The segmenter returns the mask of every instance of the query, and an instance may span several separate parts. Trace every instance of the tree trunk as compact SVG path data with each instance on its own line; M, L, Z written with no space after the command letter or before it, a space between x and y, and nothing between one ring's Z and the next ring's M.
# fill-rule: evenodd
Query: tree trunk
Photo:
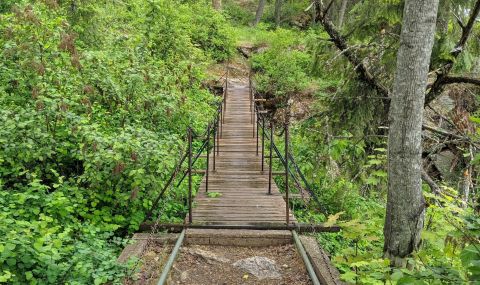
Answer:
M260 21L262 17L264 11L265 3L266 5L266 0L260 0L257 9L255 19L253 25L256 26Z
M214 9L216 10L220 10L222 6L222 1L220 0L212 0L212 4Z
M342 29L344 22L345 15L347 7L348 1L349 0L342 0L341 7L339 11L338 29Z
M275 3L275 8L274 13L276 26L279 26L281 21L281 13L282 1L284 0L276 0Z
M384 247L384 256L390 259L393 266L405 266L405 258L418 248L420 241L420 235L424 225L425 203L422 192L422 164L421 155L422 151L421 140L423 114L427 76L433 44L438 6L438 0L406 0L405 5L399 51L397 55L397 64L389 115L388 162L388 171L389 175L386 219L384 229L385 240Z
M451 8L450 0L440 0L438 13L437 24L437 29L442 37L447 35L448 31L448 27L450 19L451 13L452 13Z
M463 206L467 208L470 197L471 188L473 185L472 177L473 171L472 162L474 158L472 145L469 146L468 158L467 159L466 157L467 167L463 172L462 194Z

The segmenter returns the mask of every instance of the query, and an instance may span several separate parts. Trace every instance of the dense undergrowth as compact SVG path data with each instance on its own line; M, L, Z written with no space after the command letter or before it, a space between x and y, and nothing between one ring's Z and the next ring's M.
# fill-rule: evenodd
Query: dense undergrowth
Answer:
M323 247L330 252L345 282L361 284L475 284L480 278L480 220L472 207L466 207L458 200L459 190L452 181L444 181L441 195L435 195L424 185L428 207L421 251L411 257L406 268L393 270L383 257L383 229L387 183L385 132L381 131L383 100L357 78L352 68L334 47L321 27L312 24L305 10L310 1L284 1L281 27L275 28L273 1L268 1L263 20L256 28L251 27L256 1L224 1L223 14L212 10L210 1L177 0L109 1L6 0L0 2L0 260L0 284L92 284L119 283L130 265L117 265L116 259L128 236L138 228L185 147L185 131L190 124L200 134L214 113L216 98L203 87L208 65L233 57L235 42L263 47L250 59L257 91L264 96L278 99L277 120L280 125L286 97L292 99L292 152L323 206L295 204L295 214L300 221L335 223L343 227L341 233L315 234ZM358 2L343 29L358 54L367 58L384 84L391 84L398 38L402 0L388 2L375 0ZM185 213L185 188L180 186L166 196L154 214L164 221L180 221ZM450 19L446 33L438 32L432 65L437 65L446 59L460 31ZM478 44L472 43L456 62L455 72L474 72L478 61ZM470 138L477 140L479 134L473 133Z
M42 1L0 1L0 236L0 283L19 284L92 284L117 283L127 271L115 262L127 234L136 230L155 199L184 147L185 132L189 124L200 133L212 117L216 98L202 86L208 64L229 58L234 50L233 41L226 21L205 2L164 1L67 1L46 0ZM184 212L183 200L185 189L179 188L162 201L162 220L181 219Z
M461 194L455 181L443 181L441 194L435 195L428 186L424 184L424 193L428 206L421 250L409 259L405 269L391 269L387 259L383 259L383 229L385 214L387 185L386 152L387 138L385 132L380 129L383 121L383 99L356 77L354 72L340 52L333 47L326 32L318 25L305 25L298 28L298 15L304 14L303 9L309 5L308 1L288 2L284 3L285 12L282 27L276 28L272 18L273 3L267 4L264 20L256 28L247 26L253 21L253 13L244 12L252 8L244 3L240 5L234 1L228 1L226 10L234 24L240 45L261 47L249 60L255 75L256 88L261 96L277 100L275 120L282 126L284 108L288 99L293 100L291 142L295 158L322 204L322 209L313 203L306 207L294 202L296 217L304 222L335 224L343 226L341 233L324 233L316 235L321 245L332 254L332 260L340 271L343 280L356 284L476 284L480 282L479 219L472 205L465 207L460 198ZM358 54L364 56L371 66L376 66L375 73L385 85L391 84L398 41L397 33L401 22L402 2L366 1L353 7L348 25L343 29L349 33L349 40ZM448 57L459 31L452 22L447 33L438 32L432 65L438 65ZM455 64L456 72L475 72L473 62L478 61L478 46L473 42ZM283 141L280 130L278 142ZM277 184L283 185L282 179L278 179Z

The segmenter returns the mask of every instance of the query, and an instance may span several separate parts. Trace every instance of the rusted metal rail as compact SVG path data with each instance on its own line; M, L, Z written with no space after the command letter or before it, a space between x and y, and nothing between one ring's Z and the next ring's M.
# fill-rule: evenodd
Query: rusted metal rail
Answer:
M146 216L146 220L151 219L154 210L158 205L161 199L165 194L168 188L172 185L178 173L182 171L184 162L188 160L188 164L176 186L179 187L188 175L188 197L187 201L188 211L188 219L189 223L193 222L192 208L193 198L193 180L192 176L196 174L205 174L206 180L206 192L208 192L208 188L210 165L210 150L213 149L213 171L216 167L216 158L219 154L220 146L220 138L222 134L222 127L224 119L224 115L223 113L227 94L228 82L228 68L227 71L217 82L224 78L222 100L219 104L214 119L207 126L206 132L202 135L197 135L190 125L187 129L187 149L174 168L169 178L147 212ZM199 171L192 168L205 150L207 151L206 160L206 167L205 171ZM201 147L194 153L194 148L193 144L195 138L201 138ZM211 147L212 133L213 135L213 147Z
M252 121L255 128L256 125L257 149L257 156L258 154L258 145L259 133L261 130L262 136L262 172L263 170L263 162L265 158L263 145L265 139L269 139L269 184L268 193L271 194L272 177L276 174L272 171L273 163L272 164L273 158L278 158L285 169L285 173L289 174L285 175L286 195L286 201L288 206L290 193L288 178L291 177L296 187L303 195L303 191L306 191L310 197L312 197L322 213L327 213L325 206L321 203L300 169L289 149L289 123L287 119L284 124L284 147L285 153L283 156L275 143L274 136L275 125L272 118L268 118L268 112L262 108L267 99L262 98L258 98L253 86L250 73L249 78L250 78L249 82L252 105ZM269 126L269 131L265 126L265 121L267 121ZM272 156L275 151L276 157ZM288 213L286 219L288 223Z

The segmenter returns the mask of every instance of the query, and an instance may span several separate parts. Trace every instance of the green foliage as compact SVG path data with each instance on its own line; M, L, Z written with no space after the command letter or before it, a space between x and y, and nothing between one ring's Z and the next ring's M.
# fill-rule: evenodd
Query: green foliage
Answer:
M230 0L226 0L223 4L223 12L226 18L230 20L231 23L237 26L248 26L253 22L254 18L253 10L253 6L248 9L244 7L237 1Z
M471 217L471 208L460 208L459 193L453 189L444 187L442 196L432 195L427 186L423 186L428 206L421 250L409 258L407 268L392 271L389 260L383 259L383 232L387 187L387 174L386 131L382 127L387 123L386 100L361 79L353 66L334 45L320 25L301 31L285 28L290 24L302 23L299 19L309 16L298 9L304 1L285 1L282 29L272 30L273 16L272 1L267 6L264 22L257 29L238 28L237 33L240 40L262 48L252 59L252 67L256 71L255 82L258 91L268 98L283 97L294 97L295 118L291 128L292 151L297 162L325 209L320 209L313 205L295 205L295 216L303 222L339 224L343 227L341 233L317 234L321 245L335 256L333 260L341 272L342 278L350 283L364 284L478 284L478 235L475 219ZM340 32L345 36L350 51L367 66L371 75L388 89L392 86L400 36L404 0L389 1L374 0L349 2L344 26ZM431 67L433 71L452 59L451 52L462 35L454 13L465 23L474 0L441 1L441 11L438 21ZM454 62L453 73L478 72L478 41L474 40L479 26L475 25L472 37L461 54ZM336 24L338 2L334 1L329 13L330 19ZM280 178L278 186L284 186ZM473 163L479 162L477 156ZM476 123L476 116L471 120Z
M0 243L0 281L12 284L99 284L119 282L129 265L117 265L116 259L126 234L136 230L158 194L184 146L183 138L188 124L201 132L214 112L216 99L202 87L206 66L215 60L225 60L233 54L233 41L225 19L204 3L184 4L178 1L155 0L110 2L82 1L73 6L53 1L17 1L14 7L2 2L0 10L0 152L0 233L3 237ZM182 200L187 192L181 187L168 194L162 205L161 219L168 221L180 219L185 211Z
M257 90L264 94L268 94L274 97L286 97L294 95L302 91L308 86L309 82L307 76L307 72L310 58L308 54L299 49L301 43L297 40L292 31L280 29L271 34L273 38L267 49L263 52L254 55L252 59L252 69L257 72L255 79L257 83Z
M221 197L222 194L218 192L208 192L207 195L209 198L216 198Z

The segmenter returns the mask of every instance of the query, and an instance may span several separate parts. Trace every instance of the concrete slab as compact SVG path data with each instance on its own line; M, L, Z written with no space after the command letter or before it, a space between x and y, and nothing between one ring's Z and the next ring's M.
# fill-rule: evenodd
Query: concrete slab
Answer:
M174 244L178 238L178 234L166 233L151 234L149 233L135 233L132 238L132 243L127 245L123 250L117 260L120 263L124 263L131 257L139 257L142 253L147 245L149 238L151 242L163 244Z
M229 230L207 229L188 229L186 233L186 244L209 245L234 246L257 247L292 244L292 236L290 231L284 230L273 230L269 231L251 230Z

